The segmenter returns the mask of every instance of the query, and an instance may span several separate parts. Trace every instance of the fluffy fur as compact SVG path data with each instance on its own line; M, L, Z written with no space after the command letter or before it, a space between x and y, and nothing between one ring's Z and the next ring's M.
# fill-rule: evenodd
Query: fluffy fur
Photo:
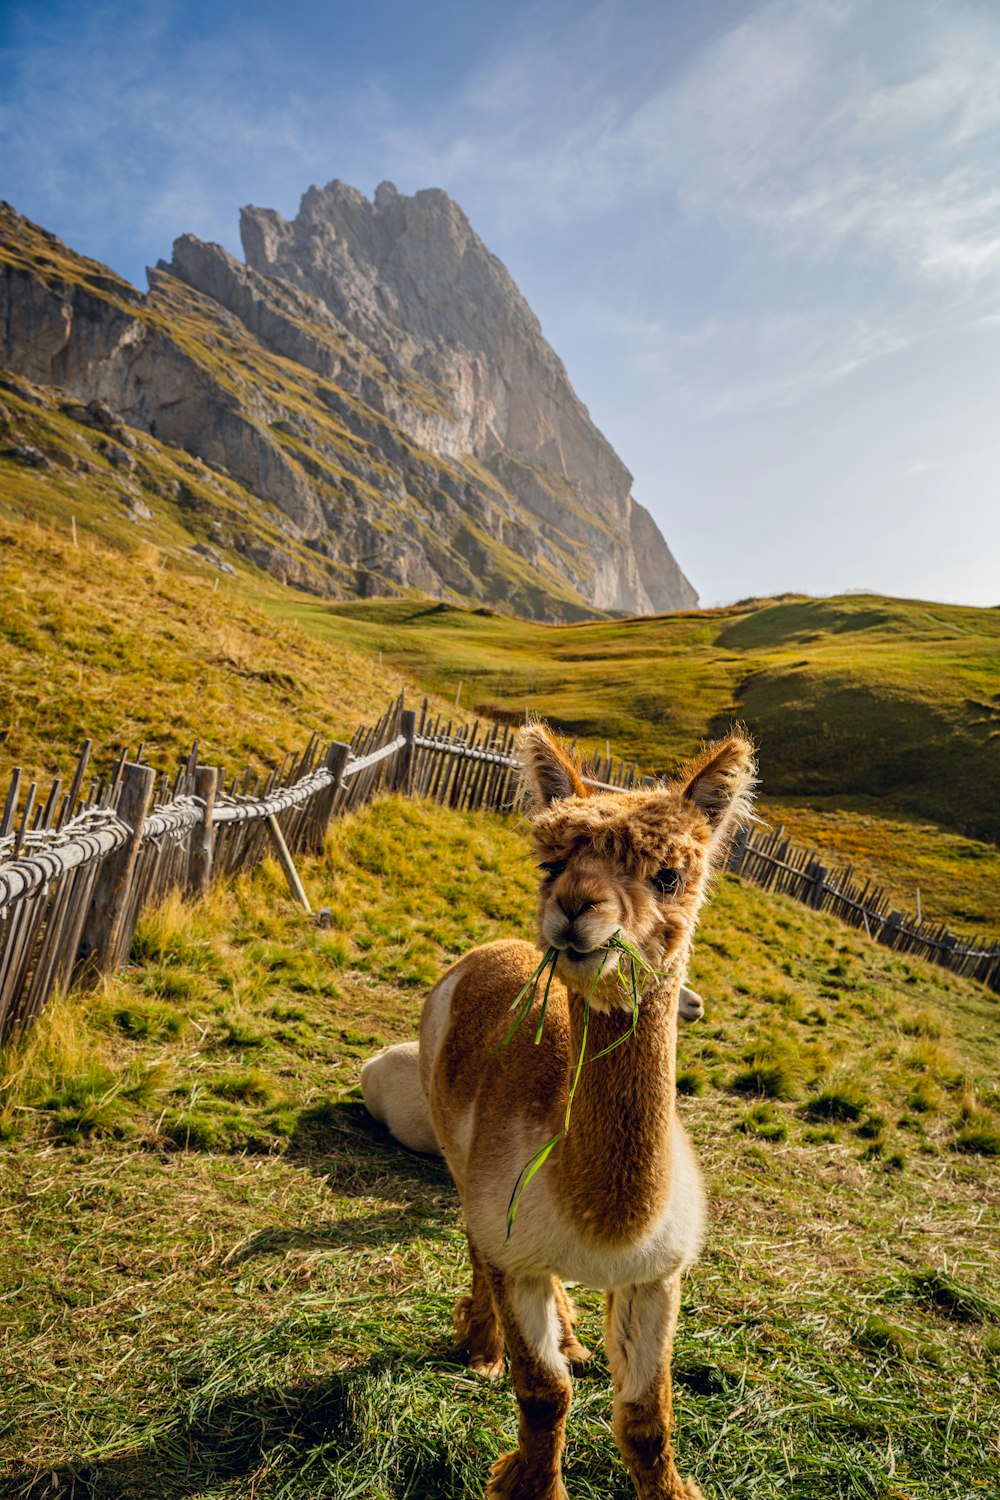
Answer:
M755 774L751 746L741 733L708 747L669 785L618 794L588 794L579 766L544 726L532 725L522 735L521 752L535 816L531 831L541 867L539 940L560 950L540 1046L533 1044L541 999L507 1046L512 1002L538 965L539 952L526 942L496 942L470 951L433 988L424 1008L418 1057L397 1047L366 1066L366 1099L408 1145L429 1121L463 1200L473 1273L472 1293L456 1309L456 1331L469 1352L470 1368L492 1377L500 1372L505 1343L520 1412L518 1449L495 1464L486 1494L526 1500L562 1498L561 1459L571 1391L570 1368L587 1354L576 1341L561 1278L608 1291L606 1334L614 1387L614 1431L623 1459L642 1500L697 1500L698 1486L681 1480L672 1461L670 1361L682 1273L698 1253L705 1218L700 1173L675 1109L675 1049L682 984L697 914L732 827L747 808ZM603 945L620 931L664 977L642 994L635 1036L597 1060L628 1026L620 989ZM592 1003L586 1065L580 1072L570 1128L525 1191L510 1235L505 1220L512 1189L530 1157L563 1126L570 1083L583 1041L585 997ZM389 1100L390 1075L409 1100ZM686 1010L698 1009L699 999L687 990Z
M371 1115L386 1126L401 1143L414 1151L429 1154L440 1154L440 1149L426 1101L419 1083L418 1043L411 1042L392 1046L375 1055L362 1066L360 1079L365 1105Z

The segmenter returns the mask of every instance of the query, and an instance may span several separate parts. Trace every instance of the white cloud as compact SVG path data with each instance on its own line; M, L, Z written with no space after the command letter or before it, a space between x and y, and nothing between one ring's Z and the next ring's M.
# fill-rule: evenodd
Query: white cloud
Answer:
M627 10L603 6L594 24L550 43L530 38L466 82L459 101L445 100L417 129L390 127L384 137L412 180L440 181L465 203L489 205L509 240L525 244L542 227L596 236L607 255L622 254L631 280L643 285L616 313L639 327L621 326L618 341L639 370L668 376L693 393L701 382L699 364L713 383L704 411L718 412L795 401L796 396L848 377L862 365L942 330L995 315L1000 296L1000 15L967 3L931 4L931 0L772 0L674 68L643 71L626 86L600 53ZM697 291L686 313L674 276L675 249L713 249L720 268L715 286ZM611 227L647 246L655 225L668 224L673 240L665 249L657 287L655 266L629 268L627 254L612 248ZM668 55L669 16L659 27L650 7L649 56ZM727 380L720 392L717 368L725 363Z

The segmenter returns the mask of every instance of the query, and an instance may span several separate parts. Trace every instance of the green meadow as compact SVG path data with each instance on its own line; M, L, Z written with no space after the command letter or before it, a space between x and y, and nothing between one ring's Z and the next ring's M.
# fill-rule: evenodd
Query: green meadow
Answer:
M0 1058L0 1309L0 1496L195 1500L413 1500L480 1495L489 1463L515 1439L513 1393L473 1380L449 1347L450 1310L469 1276L457 1200L441 1165L403 1152L365 1115L356 1083L362 1061L384 1043L414 1035L425 989L469 945L502 934L531 935L536 873L518 820L387 798L331 827L324 856L301 862L312 904L332 908L328 930L302 917L271 862L193 907L175 899L141 918L129 966L93 991L56 997L27 1041ZM315 732L345 737L401 690L447 716L540 713L594 750L666 770L736 718L759 742L764 815L802 841L879 879L901 905L989 935L1000 931L998 747L1000 615L868 596L747 602L727 610L551 627L421 599L321 603L276 584L234 553L230 575L188 551L184 494L222 502L227 483L153 444L138 458L141 493L157 500L154 521L142 527L126 516L109 459L91 445L88 471L53 466L0 491L0 779L16 764L33 777L65 773L86 736L105 765L117 746L145 743L150 762L170 770L198 737L203 761L271 767ZM1000 1085L996 1064L998 997L924 963L886 952L829 918L722 877L701 926L690 980L706 997L706 1018L679 1038L680 1106L704 1165L712 1209L705 1254L687 1282L676 1360L678 1461L714 1500L963 1500L995 1490L1000 1389ZM632 1491L614 1450L599 1297L580 1292L581 1335L598 1353L576 1388L565 1474L573 1500L624 1500ZM29 408L34 435L68 445L81 437L54 408Z
M334 605L270 596L264 605L316 637L394 664L445 701L482 714L540 714L574 737L589 754L611 753L653 771L668 769L734 722L745 722L759 747L761 812L839 866L850 863L878 880L905 910L922 910L967 932L1000 929L1000 612L865 596L750 602L725 610L555 626L424 601L365 601Z
M332 907L333 928L318 929L293 906L272 863L194 908L175 901L141 918L131 966L95 992L54 1001L26 1046L5 1060L0 1283L7 1354L0 1403L0 1494L71 1497L460 1497L481 1495L488 1463L514 1441L517 1417L508 1381L490 1387L469 1376L449 1347L450 1309L469 1279L457 1200L443 1167L400 1150L365 1114L356 1083L361 1060L385 1042L413 1036L427 984L474 941L531 929L536 875L519 822L388 797L332 827L324 857L302 862L312 902ZM1000 1369L1000 1096L995 1069L996 997L927 965L888 954L833 921L724 877L703 920L691 978L706 997L706 1018L679 1038L680 1106L704 1164L712 1209L706 1252L687 1282L676 1356L678 1462L717 1500L777 1496L966 1499L993 1486ZM632 1491L610 1435L610 1381L600 1341L600 1296L580 1291L581 1335L598 1353L576 1386L565 1475L571 1496L623 1500Z
M860 595L821 600L794 597L751 602L728 609L553 626L422 601L366 601L332 605L287 599L276 608L320 636L379 651L448 697L463 684L463 702L481 712L541 712L588 745L605 743L653 770L670 765L736 718L745 721L760 745L765 795L872 796L888 808L919 814L976 838L996 839L1000 828L1000 612Z

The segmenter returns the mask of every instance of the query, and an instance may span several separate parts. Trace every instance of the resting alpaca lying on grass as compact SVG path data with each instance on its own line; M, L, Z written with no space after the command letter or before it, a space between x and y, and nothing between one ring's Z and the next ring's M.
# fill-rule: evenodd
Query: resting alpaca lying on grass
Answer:
M698 1486L681 1480L672 1461L670 1360L682 1275L698 1253L705 1218L698 1165L675 1111L675 1057L679 999L697 914L734 822L746 811L754 774L751 745L738 733L710 747L670 785L621 793L588 793L577 765L542 725L525 729L520 749L536 811L531 830L543 873L538 911L541 945L559 951L539 1046L533 1044L543 1003L540 986L526 1022L510 1037L513 1003L538 969L539 953L524 941L497 941L473 950L446 972L425 1001L419 1043L390 1048L364 1068L363 1086L368 1107L414 1150L442 1149L463 1203L473 1276L472 1291L456 1308L456 1330L473 1370L490 1377L503 1373L505 1344L520 1410L519 1446L494 1464L486 1495L517 1500L562 1500L561 1463L573 1365L590 1357L574 1336L572 1308L558 1277L607 1291L605 1334L614 1387L614 1433L624 1460L642 1500L696 1500ZM633 1035L612 1047L630 1028L631 999L618 979L627 954L606 944L618 935L658 972L640 996ZM511 1224L512 1192L528 1164L555 1136L560 1138L521 1196Z

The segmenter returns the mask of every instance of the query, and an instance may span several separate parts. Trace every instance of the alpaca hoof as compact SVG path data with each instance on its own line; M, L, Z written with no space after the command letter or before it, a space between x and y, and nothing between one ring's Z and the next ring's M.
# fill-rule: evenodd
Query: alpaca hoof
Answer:
M492 1467L486 1493L486 1500L569 1500L560 1476L543 1477L528 1471L518 1450L500 1457Z
M470 1372L490 1381L496 1381L503 1377L506 1369L506 1359L502 1353L498 1358L487 1355L470 1355L468 1362L468 1368Z
M593 1352L581 1343L574 1337L563 1349L573 1374L577 1375L583 1373L587 1364L593 1359Z

